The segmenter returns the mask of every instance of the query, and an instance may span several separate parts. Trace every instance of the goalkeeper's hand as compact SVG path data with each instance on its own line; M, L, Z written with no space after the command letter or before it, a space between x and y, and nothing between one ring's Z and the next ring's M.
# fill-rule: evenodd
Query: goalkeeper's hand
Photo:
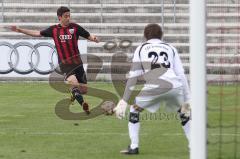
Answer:
M127 102L122 99L118 102L118 103L116 107L115 107L113 111L115 112L117 118L122 119L125 117L125 112L128 104L127 103Z
M181 112L183 114L185 115L183 116L190 117L191 117L191 108L189 102L185 102L181 107L180 113Z
M178 111L181 121L181 122L183 126L190 120L191 120L191 110L190 105L187 101L186 103L184 103Z

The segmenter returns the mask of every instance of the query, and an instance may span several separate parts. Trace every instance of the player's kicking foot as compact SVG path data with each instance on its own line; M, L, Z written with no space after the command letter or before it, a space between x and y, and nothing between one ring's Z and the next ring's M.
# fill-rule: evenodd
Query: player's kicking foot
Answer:
M73 105L76 98L74 96L71 91L71 89L69 89L70 97L70 101L72 105Z
M128 148L119 152L122 154L131 155L135 155L139 154L139 149L138 148L132 149L131 148L129 145Z
M75 100L75 98L72 94L70 97L71 104L73 105Z
M83 110L84 110L86 114L90 114L89 107L88 103L84 102L82 104Z
M80 105L82 105L83 109L84 110L86 114L90 114L89 107L88 103L84 102ZM72 105L73 105L76 98L74 96L71 92L70 90L70 100Z

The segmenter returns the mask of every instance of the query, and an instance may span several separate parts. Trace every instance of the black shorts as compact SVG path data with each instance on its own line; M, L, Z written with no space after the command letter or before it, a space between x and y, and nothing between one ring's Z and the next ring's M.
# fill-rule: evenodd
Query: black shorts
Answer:
M84 70L83 65L60 65L60 69L63 74L64 74L66 80L70 75L75 75L79 83L87 84L87 80L85 71Z

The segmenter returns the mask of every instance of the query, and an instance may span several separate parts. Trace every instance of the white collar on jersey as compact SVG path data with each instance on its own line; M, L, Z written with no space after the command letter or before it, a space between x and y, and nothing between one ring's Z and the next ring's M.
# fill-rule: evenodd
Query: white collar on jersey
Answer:
M159 43L163 42L159 39L151 39L146 42L148 43Z

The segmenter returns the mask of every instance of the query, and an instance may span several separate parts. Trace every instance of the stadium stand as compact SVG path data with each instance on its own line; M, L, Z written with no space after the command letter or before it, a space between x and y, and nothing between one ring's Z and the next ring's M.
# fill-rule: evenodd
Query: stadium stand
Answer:
M127 53L128 57L130 58L137 45L144 41L143 36L143 28L148 23L156 23L163 24L164 34L164 40L172 44L177 47L187 72L189 67L189 0L164 0L164 4L157 0L130 0L126 1L118 0L69 0L70 4L62 0L40 0L36 1L28 0L10 0L1 4L3 14L0 26L16 25L33 29L43 29L50 25L58 22L56 15L56 10L60 5L65 5L71 8L73 20L83 26L92 33L100 36L101 42L97 44L90 42L88 44L88 54L96 55L102 59L104 64L100 73L107 76L110 71L111 58L113 54ZM227 74L231 74L239 68L240 55L238 51L239 49L239 39L238 35L239 31L239 4L235 4L234 0L226 2L221 1L217 4L212 0L207 0L207 70L209 74L222 73ZM109 41L114 41L118 43L123 40L128 40L132 41L131 47L123 48L116 47L115 49L109 50L104 49L103 45ZM25 39L30 37L21 34L10 32L2 27L0 29L0 39L17 39ZM117 66L114 70L121 72L122 66ZM91 61L91 57L87 60Z

